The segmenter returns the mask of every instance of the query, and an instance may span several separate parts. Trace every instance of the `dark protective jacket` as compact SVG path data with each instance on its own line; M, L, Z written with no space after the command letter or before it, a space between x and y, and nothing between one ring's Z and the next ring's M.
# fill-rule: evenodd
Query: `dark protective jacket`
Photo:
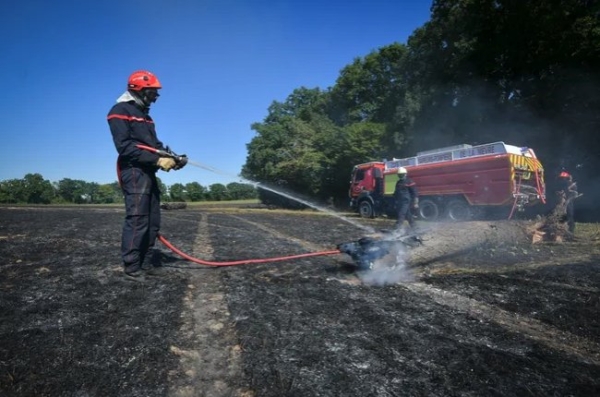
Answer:
M562 178L559 182L560 190L565 193L565 198L567 199L571 198L572 199L577 197L578 196L578 192L577 183L575 182L570 178Z
M414 204L417 202L418 193L417 188L415 182L408 177L403 179L399 179L396 183L394 193L394 198L397 203L401 203Z
M140 106L130 94L127 92L118 99L116 104L112 107L107 116L114 143L119 156L118 161L119 170L131 167L141 168L146 172L156 173L158 169L157 163L159 156L155 153L137 148L136 145L140 144L152 147L158 149L165 150L163 144L157 137L154 122L148 113L148 109Z

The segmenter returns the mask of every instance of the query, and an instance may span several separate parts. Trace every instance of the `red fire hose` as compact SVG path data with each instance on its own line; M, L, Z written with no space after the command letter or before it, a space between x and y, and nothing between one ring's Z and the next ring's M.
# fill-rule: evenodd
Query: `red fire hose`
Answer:
M254 259L231 261L218 262L212 261L206 261L186 254L174 246L163 236L159 234L158 238L165 246L178 255L187 260L202 265L219 267L230 266L234 266L248 264L268 263L288 260L311 257L333 255L341 254L340 250L332 250L285 256L259 259Z

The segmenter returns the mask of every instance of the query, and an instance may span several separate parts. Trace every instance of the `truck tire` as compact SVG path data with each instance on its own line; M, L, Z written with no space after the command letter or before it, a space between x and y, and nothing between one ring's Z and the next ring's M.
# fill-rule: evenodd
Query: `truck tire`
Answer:
M472 214L469 204L465 200L461 199L454 199L449 201L446 207L446 217L453 221L463 221L467 220L471 218Z
M374 209L372 203L368 200L364 200L359 203L359 213L361 217L366 218L373 218L374 216Z
M418 214L421 219L428 221L433 221L437 220L440 214L440 210L438 205L433 200L425 199L420 201L419 205Z

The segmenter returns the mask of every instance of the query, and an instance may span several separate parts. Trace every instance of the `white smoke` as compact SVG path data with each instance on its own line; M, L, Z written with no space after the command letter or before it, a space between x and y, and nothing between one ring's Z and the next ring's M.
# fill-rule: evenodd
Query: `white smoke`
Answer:
M415 281L414 273L406 266L407 252L407 246L401 242L398 242L392 246L389 254L375 262L372 270L357 273L363 284L373 286L380 286L391 285Z

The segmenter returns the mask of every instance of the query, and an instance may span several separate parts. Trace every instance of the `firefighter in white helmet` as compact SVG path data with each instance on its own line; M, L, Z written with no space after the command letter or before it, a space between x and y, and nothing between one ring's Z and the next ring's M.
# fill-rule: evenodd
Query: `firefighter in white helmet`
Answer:
M410 224L411 229L415 230L415 222L411 210L414 209L418 209L418 193L416 185L408 176L407 168L399 167L397 171L398 179L396 183L394 193L397 215L397 219L395 227L397 229L402 229L405 219Z

